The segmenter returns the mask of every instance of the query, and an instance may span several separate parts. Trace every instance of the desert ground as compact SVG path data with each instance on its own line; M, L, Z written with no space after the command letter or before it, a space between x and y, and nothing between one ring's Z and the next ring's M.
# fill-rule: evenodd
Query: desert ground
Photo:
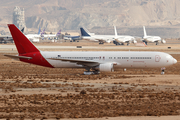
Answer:
M81 42L72 43L68 42L52 43L38 43L34 44L41 50L52 51L129 51L156 51L167 52L177 59L178 63L172 66L167 67L165 71L165 75L161 75L161 68L145 69L127 69L127 71L120 69L114 72L102 72L97 75L83 75L84 69L46 68L13 60L4 56L4 54L18 54L14 44L1 44L0 49L0 119L59 119L70 120L75 118L81 120L101 120L105 119L114 120L160 120L167 120L171 119L176 120L180 120L180 45L180 41L176 40L170 40L165 44L159 44L157 47L154 43L150 43L147 47L139 47L132 44L129 46L117 46L110 44L98 45L98 43L88 42ZM82 46L82 48L78 48L77 46Z

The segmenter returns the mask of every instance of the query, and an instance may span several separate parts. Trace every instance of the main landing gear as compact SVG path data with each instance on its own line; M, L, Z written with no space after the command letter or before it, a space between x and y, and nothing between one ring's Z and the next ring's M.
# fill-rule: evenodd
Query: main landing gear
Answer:
M104 44L104 42L99 42L99 44Z
M160 43L156 42L156 46L157 45Z
M87 71L84 71L84 75L91 75L96 74L100 74L100 71L96 70L92 71L89 70L92 68L86 68Z

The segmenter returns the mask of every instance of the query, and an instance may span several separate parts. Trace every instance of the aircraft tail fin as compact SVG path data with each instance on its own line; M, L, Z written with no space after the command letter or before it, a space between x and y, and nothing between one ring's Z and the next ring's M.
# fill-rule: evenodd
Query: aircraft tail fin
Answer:
M56 35L57 36L59 36L61 34L61 30L59 30Z
M41 30L41 28L39 27L38 33L40 36Z
M45 32L45 28L40 34L42 34L39 36L44 37Z
M146 30L144 25L143 27L144 35L145 38L147 35Z
M8 26L14 41L19 54L22 54L34 52L39 52L39 51L28 39L14 24L8 24Z
M114 27L115 33L115 37L119 36L117 34L117 30L115 25Z
M21 30L22 33L24 33L24 26Z
M89 32L85 32L87 31L83 29L85 28L80 27L82 28L80 28L81 36L91 36L87 33Z

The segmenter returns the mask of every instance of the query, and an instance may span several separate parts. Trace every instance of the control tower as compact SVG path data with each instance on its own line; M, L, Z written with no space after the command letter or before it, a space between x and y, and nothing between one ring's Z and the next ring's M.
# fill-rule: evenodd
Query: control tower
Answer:
M16 6L14 9L13 14L13 24L15 24L19 29L26 28L25 22L24 9L24 7L21 11L20 7Z

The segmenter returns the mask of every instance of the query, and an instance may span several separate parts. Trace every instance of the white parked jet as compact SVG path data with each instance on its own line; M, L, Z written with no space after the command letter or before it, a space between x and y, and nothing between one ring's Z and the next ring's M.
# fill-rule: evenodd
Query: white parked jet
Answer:
M128 46L131 42L133 43L137 43L137 42L134 37L130 36L119 36L117 35L117 31L116 26L114 26L115 34L115 41L117 41L113 43L117 45L123 44L122 45L125 43L127 43Z
M99 41L99 44L109 43L113 41L115 36L113 35L96 35L88 32L90 31L86 30L85 29L81 27L80 30L81 34L81 38L86 40L95 41Z
M0 35L0 44L3 43L5 44L10 42L13 43L14 43L13 39L11 35ZM23 29L22 27L21 32L24 33L24 28Z
M113 73L114 69L123 68L160 68L172 65L178 62L177 61L176 59L175 59L170 55L166 53L160 52L138 52L126 51L120 52L122 51L115 52L101 51L85 51L79 52L81 51L64 51L50 52L42 51L38 50L14 24L9 24L8 26L9 28L13 38L19 54L17 55L4 55L8 57L9 57L25 62L52 68L84 68L88 71L84 72L84 74L96 74L102 71L108 71ZM92 71L89 70L94 70Z
M119 35L117 35L117 31L115 26L114 25L115 35L97 35L90 33L85 29L81 27L80 30L81 31L81 35L82 39L90 40L95 41L99 41L99 44L109 43L112 42L117 45L121 45L125 43L127 43L128 46L131 42L137 43L137 41L135 41L135 38L131 36Z
M39 38L41 38L44 31L42 33L40 27L38 33L39 34L29 34L25 35L30 41L35 42L39 42Z
M44 34L45 31L43 32L42 37L50 39L57 37L61 34L61 30L60 30L56 33L58 34Z
M156 42L156 44L157 46L159 41L164 44L166 43L166 41L161 39L161 37L157 36L147 36L146 30L144 25L143 28L144 34L143 38L143 42L145 42L146 46L148 42Z

